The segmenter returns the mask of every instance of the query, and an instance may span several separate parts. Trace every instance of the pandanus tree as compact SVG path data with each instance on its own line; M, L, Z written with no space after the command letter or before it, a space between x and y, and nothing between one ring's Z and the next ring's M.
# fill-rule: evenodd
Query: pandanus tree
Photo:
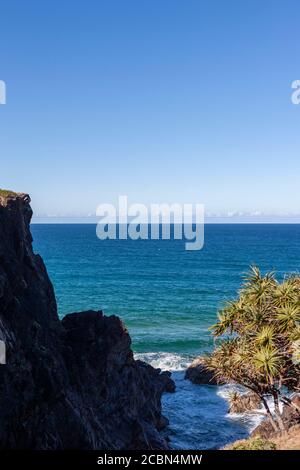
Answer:
M228 302L219 313L218 321L211 329L215 339L215 349L206 359L206 366L219 379L239 384L256 393L264 406L269 419L275 431L285 431L285 426L282 416L282 404L295 407L299 413L299 409L290 398L291 392L299 392L300 363L300 276L288 276L281 282L277 281L273 272L263 275L257 267L252 267L249 275L247 276L236 300ZM270 410L269 403L271 398L274 406Z

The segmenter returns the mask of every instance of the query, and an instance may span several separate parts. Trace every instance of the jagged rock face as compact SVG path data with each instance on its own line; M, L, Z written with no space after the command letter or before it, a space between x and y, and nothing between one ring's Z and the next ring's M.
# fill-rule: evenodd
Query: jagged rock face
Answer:
M133 359L131 341L126 329L118 317L105 317L102 312L92 311L67 315L61 322L58 317L54 291L41 257L33 253L29 224L32 216L29 195L13 195L3 198L0 193L0 339L4 339L7 350L7 363L0 366L0 449L26 448L31 449L161 449L169 447L159 431L167 422L161 413L161 396L164 391L172 391L173 383L169 375Z
M214 374L205 367L203 358L199 357L192 362L186 371L185 375L185 379L190 380L192 383L200 385L220 385L224 383L224 382L220 380L215 378Z

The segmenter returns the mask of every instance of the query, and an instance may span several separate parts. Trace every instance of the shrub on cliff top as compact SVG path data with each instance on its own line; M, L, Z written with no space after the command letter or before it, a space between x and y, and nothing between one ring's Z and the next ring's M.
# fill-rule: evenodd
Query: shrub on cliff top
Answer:
M257 394L264 406L274 431L285 431L285 425L282 418L280 403L300 409L291 402L288 391L299 391L298 385L300 373L300 362L299 358L300 346L300 276L289 276L280 284L276 279L274 273L269 273L263 276L257 267L253 267L239 293L238 299L227 303L219 313L219 320L212 328L214 337L218 339L214 352L206 358L206 367L214 372L215 376L242 385ZM270 410L267 398L272 398L274 405L274 413Z
M5 197L14 196L18 194L14 192L9 190L5 190L0 188L0 197Z
M226 449L230 450L276 450L276 444L270 441L259 438L253 438L251 439L239 441L233 444Z

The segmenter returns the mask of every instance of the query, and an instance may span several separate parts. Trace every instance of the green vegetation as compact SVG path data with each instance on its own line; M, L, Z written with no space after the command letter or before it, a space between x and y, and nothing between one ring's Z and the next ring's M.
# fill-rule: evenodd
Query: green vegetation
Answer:
M251 439L239 441L235 443L231 446L226 449L233 450L276 450L276 444L270 441L259 438L253 438Z
M207 368L213 371L216 378L242 385L255 393L260 399L264 406L274 431L285 431L285 425L282 418L280 403L294 407L300 412L300 408L291 402L288 391L297 391L300 372L299 350L300 338L300 276L289 276L280 284L276 279L274 273L269 273L263 276L257 267L253 267L239 293L238 299L227 303L219 313L219 321L211 328L216 341L216 347L212 354L207 357L205 361ZM268 398L272 398L274 405L274 414L268 406Z
M0 189L0 197L4 197L15 196L18 194L14 192L13 191Z

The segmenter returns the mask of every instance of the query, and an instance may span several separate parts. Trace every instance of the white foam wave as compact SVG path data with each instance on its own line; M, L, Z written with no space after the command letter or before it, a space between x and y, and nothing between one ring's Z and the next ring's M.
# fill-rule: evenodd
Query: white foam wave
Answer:
M265 412L262 406L256 409L242 413L227 413L226 417L231 420L236 421L243 421L246 425L250 433L262 422L265 417ZM230 394L234 391L238 392L242 394L248 393L248 390L240 386L233 384L225 384L227 385L220 386L217 395L229 402Z
M148 363L154 367L163 370L168 370L172 372L177 371L181 371L186 370L190 363L192 362L193 358L189 356L185 356L178 354L174 353L160 352L156 352L152 353L135 353L135 359L138 359Z

